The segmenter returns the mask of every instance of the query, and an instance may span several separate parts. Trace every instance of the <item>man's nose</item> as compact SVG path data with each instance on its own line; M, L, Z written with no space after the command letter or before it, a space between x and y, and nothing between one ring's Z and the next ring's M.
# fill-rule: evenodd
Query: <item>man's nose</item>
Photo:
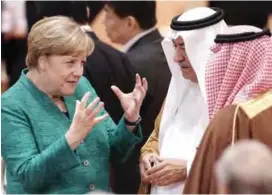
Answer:
M174 60L176 62L181 62L185 60L185 58L184 54L180 51L177 51L176 49Z

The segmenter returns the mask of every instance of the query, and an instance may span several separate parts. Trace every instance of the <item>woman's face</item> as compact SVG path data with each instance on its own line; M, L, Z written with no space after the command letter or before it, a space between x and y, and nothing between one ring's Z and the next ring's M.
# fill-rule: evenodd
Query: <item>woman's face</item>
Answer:
M77 84L79 80L83 73L83 66L86 61L86 56L67 56L53 55L49 55L51 56L46 56L40 65L42 71L42 75L44 82L44 83L49 86L46 86L52 94L57 95L65 96L72 95L74 92Z

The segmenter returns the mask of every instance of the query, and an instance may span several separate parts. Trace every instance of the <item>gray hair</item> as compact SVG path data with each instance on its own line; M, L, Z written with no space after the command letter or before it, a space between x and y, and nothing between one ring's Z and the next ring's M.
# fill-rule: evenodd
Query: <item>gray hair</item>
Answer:
M235 145L229 147L225 150L216 164L215 169L216 176L218 183L226 187L226 188L231 195L233 193L238 194L246 193L249 194L272 194L272 152L270 148L263 144L257 141L251 140L238 141Z

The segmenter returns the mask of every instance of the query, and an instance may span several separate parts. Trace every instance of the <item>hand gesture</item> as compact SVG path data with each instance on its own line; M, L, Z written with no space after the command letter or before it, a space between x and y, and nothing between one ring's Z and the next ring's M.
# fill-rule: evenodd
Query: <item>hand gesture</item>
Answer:
M104 103L99 101L101 100L97 96L87 107L87 102L90 96L90 92L87 92L83 97L81 101L77 100L76 104L76 108L72 123L66 135L67 140L70 146L74 149L76 148L79 143L83 140L92 129L95 125L104 120L108 117L108 113L101 116L96 115L100 112L104 105Z
M142 103L145 96L148 88L148 84L145 78L141 79L142 78L138 75L140 74L136 74L136 83L134 89L131 93L126 93L128 94L123 93L118 87L114 86L111 87L113 91L116 95L120 101L125 114L125 118L129 121L132 122L136 121L139 117L139 114Z
M152 165L151 167L152 164L156 164L157 162L158 155L155 153L151 153L147 154L141 157L140 162L140 169L141 179L143 183L150 183L150 179L149 181L147 174L147 170L151 169Z

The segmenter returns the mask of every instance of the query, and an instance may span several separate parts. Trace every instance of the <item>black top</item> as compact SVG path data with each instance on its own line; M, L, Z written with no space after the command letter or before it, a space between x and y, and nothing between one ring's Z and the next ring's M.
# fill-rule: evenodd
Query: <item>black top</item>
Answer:
M161 45L161 41L164 40L157 29L140 38L128 51L127 55L133 67L141 76L146 78L148 82L148 90L141 109L142 123L143 136L147 138L149 137L154 128L154 122L160 110L167 93L171 77L171 73Z
M115 192L117 194L133 194L137 193L140 182L139 160L141 148L148 138L153 130L155 120L161 108L167 93L171 77L171 73L161 46L161 41L164 40L157 29L147 34L134 43L127 53L127 55L135 71L148 80L148 90L141 109L143 141L136 145L126 162L119 164L114 164L114 170L116 174L114 174Z
M105 104L105 108L116 124L118 123L124 112L120 104L119 100L116 96L111 89L111 85L115 85L120 88L123 92L127 93L132 91L134 87L135 83L135 73L126 55L103 42L99 40L95 33L91 32L87 32L88 34L93 40L95 44L95 48L93 52L87 59L86 63L84 67L84 75L90 82L93 87L100 98Z
M272 1L210 1L208 6L214 7L218 7L224 10L225 14L224 21L229 25L252 25L260 28L264 28L267 21L268 15L270 13L272 13Z

